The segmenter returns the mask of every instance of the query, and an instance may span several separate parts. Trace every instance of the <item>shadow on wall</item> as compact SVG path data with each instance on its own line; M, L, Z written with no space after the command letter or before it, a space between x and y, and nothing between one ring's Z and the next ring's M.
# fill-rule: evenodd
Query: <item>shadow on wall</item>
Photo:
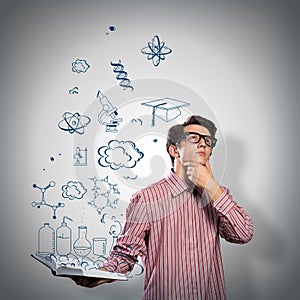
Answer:
M232 300L239 299L247 300L260 299L255 288L257 280L264 280L255 268L255 262L263 262L265 266L276 264L283 260L284 256L284 247L283 238L275 224L271 224L268 220L268 216L263 213L266 206L266 202L270 202L270 199L262 199L269 193L266 190L262 191L256 190L255 182L260 171L264 166L258 166L253 176L253 182L247 182L247 190L254 189L253 194L260 198L255 200L255 204L245 192L245 184L243 181L244 168L246 165L247 160L245 148L241 141L232 136L226 137L227 154L226 171L223 181L225 186L229 188L235 201L245 209L252 217L254 224L254 235L252 240L246 245L236 245L227 243L222 241L223 259L224 260L228 298ZM257 206L258 203L262 203L262 207Z

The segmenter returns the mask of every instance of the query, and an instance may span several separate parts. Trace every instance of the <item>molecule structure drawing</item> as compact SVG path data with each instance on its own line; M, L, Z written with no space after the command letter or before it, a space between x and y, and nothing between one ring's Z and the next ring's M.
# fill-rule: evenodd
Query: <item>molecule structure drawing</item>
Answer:
M41 201L38 202L34 201L31 203L32 207L35 207L39 209L42 206L50 207L53 211L53 219L56 219L56 211L58 208L62 208L66 205L65 204L60 202L56 205L52 205L46 202L45 197L45 192L51 187L53 187L57 184L53 181L50 181L48 185L44 187L40 187L35 184L33 184L33 188L36 188L40 190L41 194Z
M80 59L76 59L72 64L72 70L73 72L78 74L82 73L86 73L87 71L90 67L90 66L87 62L86 60Z
M161 42L158 36L156 34L152 40L153 41L148 42L148 46L145 47L141 49L141 52L146 55L148 60L152 60L153 65L156 67L160 64L161 60L165 60L165 56L173 52L172 51L172 50L165 45L165 42Z
M120 81L119 84L124 90L131 89L132 92L134 89L135 88L131 85L131 81L128 79L128 75L127 72L124 71L124 65L122 64L120 58L119 61L115 63L114 62L110 62L111 66L113 66L113 72L116 73L116 79Z
M69 112L65 112L63 115L63 119L58 123L58 126L61 130L69 132L71 134L76 133L81 135L85 133L85 128L91 121L92 120L88 117L83 115L81 115L77 112L73 114L74 113Z
M118 184L113 184L109 182L108 175L104 178L100 179L95 176L92 177L88 179L93 182L93 186L92 190L93 194L93 199L87 202L91 207L95 208L98 214L102 215L107 207L108 208L116 209L119 203L119 198L115 195L119 195L120 193L118 189Z

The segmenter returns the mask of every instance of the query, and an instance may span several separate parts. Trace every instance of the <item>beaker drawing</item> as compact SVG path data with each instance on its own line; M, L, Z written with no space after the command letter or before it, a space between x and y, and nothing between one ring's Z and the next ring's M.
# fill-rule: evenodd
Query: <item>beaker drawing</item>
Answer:
M107 238L103 237L96 237L94 238L93 239L93 254L100 256L105 256L106 252L107 242Z
M52 227L51 228L49 223L44 223L44 225L39 229L38 234L38 253L44 256L49 256L55 253L55 232L53 228Z
M91 251L92 246L90 242L87 238L87 228L88 227L80 225L82 226L78 226L78 238L74 243L73 247L76 254L81 257L86 257Z

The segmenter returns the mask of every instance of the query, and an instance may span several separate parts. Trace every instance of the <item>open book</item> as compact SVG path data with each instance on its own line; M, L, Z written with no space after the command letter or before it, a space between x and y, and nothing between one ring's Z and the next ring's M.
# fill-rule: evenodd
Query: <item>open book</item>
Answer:
M125 281L129 279L123 274L105 271L100 270L97 266L90 266L86 263L79 264L71 263L66 264L61 262L54 257L56 256L44 256L37 253L35 254L31 254L31 256L41 263L49 268L54 272L56 276L81 276L98 278L118 280Z

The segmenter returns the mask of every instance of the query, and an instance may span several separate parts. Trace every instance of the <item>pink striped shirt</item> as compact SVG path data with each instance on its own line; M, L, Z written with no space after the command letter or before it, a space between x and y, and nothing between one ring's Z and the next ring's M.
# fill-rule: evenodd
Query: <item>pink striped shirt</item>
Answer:
M213 300L220 299L226 299L226 295L219 236L230 242L242 244L248 242L253 236L253 225L251 217L239 206L233 200L228 189L224 188L221 196L214 202L210 201L206 193L189 186L171 171L164 179L139 191L133 195L126 212L126 224L113 250L104 266L111 271L126 273L132 269L139 255L141 256L145 269L145 278L143 296L143 300L169 300L179 299L190 300L209 299Z

